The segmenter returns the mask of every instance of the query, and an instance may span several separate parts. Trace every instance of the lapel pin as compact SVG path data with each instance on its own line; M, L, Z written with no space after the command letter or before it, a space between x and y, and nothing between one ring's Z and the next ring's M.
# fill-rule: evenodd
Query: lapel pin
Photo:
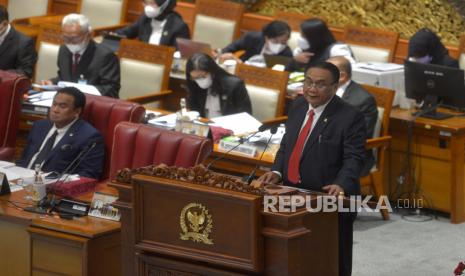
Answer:
M328 120L327 118L324 118L324 119L325 124Z
M72 133L70 133L69 136L72 137L75 135Z
M166 31L162 34L165 36L169 35L168 34L168 32Z

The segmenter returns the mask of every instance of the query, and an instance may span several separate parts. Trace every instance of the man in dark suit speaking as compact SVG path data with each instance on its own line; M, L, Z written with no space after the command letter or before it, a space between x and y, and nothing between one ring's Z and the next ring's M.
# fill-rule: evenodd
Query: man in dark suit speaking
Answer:
M311 67L306 71L303 91L305 96L297 98L290 110L286 126L286 133L283 138L271 172L266 173L259 179L266 183L277 183L281 181L286 185L317 191L322 191L334 196L344 195L358 195L360 191L359 178L365 155L366 129L364 115L335 95L338 86L339 70L335 65L324 61ZM352 263L352 246L353 224L356 214L350 213L339 213L339 275L350 275Z
M64 43L59 50L57 63L58 67L58 76L50 80L43 81L42 84L50 84L60 82L58 81L79 82L95 86L103 96L118 98L120 86L120 68L118 59L114 53L108 48L93 41L91 37L91 28L89 24L89 20L84 15L78 14L69 14L63 18L62 25L62 38Z
M34 169L36 164L39 164L43 172L51 172L62 173L75 160L77 161L68 173L92 178L99 179L102 173L105 155L104 148L103 139L100 133L92 126L80 118L85 106L86 99L84 94L76 88L68 87L58 91L54 99L49 114L49 118L35 122L29 134L26 147L21 158L17 163L18 166Z
M5 7L0 5L0 70L11 70L30 78L32 77L34 66L37 60L37 56L32 39L16 31L9 23L9 17L8 12Z
M376 123L378 119L378 112L376 100L370 93L357 83L352 80L352 69L351 64L344 56L336 56L326 60L329 62L337 66L340 71L340 75L337 93L335 94L364 114L367 131L367 138L373 138ZM375 159L372 150L367 151L364 165L361 174L363 176L367 175L375 164Z

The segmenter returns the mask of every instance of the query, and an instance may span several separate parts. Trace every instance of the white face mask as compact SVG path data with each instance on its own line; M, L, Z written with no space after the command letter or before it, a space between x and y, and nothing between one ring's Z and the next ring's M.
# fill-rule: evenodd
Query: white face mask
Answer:
M427 55L422 57L417 58L413 57L410 57L409 60L412 61L425 64L429 64L431 62L432 58L431 56Z
M212 83L212 79L211 76L205 76L207 77L196 79L195 80L195 81L199 87L203 89L207 89L211 87Z
M278 54L287 46L285 45L280 43L276 43L269 41L268 42L268 48L272 54Z
M154 18L160 15L161 14L160 7L156 8L152 7L154 6L146 5L144 8L144 12L147 17L150 18Z
M89 42L85 41L78 44L65 44L69 51L74 54L78 53L86 48L88 43Z
M307 50L310 49L310 45L308 41L304 38L301 36L299 36L297 40L298 47L303 50Z

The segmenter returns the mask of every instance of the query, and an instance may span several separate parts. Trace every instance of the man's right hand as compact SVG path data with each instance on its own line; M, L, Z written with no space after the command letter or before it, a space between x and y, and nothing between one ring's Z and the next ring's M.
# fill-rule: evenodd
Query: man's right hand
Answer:
M42 85L53 85L53 82L50 80L43 80L39 83Z
M258 180L259 181L263 182L265 184L277 184L281 181L281 177L277 174L273 172L266 172L266 173L259 177Z
M311 58L314 54L309 52L303 52L298 54L293 58L297 61L297 62L305 64L309 62Z

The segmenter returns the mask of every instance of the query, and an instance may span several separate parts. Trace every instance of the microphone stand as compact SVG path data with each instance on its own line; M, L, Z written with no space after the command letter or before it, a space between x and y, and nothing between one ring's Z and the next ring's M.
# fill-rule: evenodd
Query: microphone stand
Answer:
M274 134L276 134L277 130L277 126L275 126L270 128L270 133L271 133L270 137L267 142L265 147L260 156L259 161L261 161L269 145ZM252 171L244 180L246 182L249 184L250 184L255 176L256 172L256 171L258 168L259 164L256 164L255 168Z

